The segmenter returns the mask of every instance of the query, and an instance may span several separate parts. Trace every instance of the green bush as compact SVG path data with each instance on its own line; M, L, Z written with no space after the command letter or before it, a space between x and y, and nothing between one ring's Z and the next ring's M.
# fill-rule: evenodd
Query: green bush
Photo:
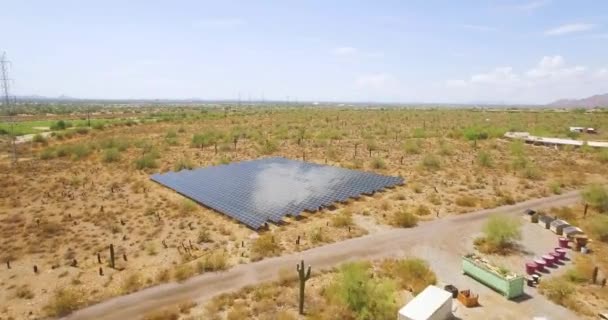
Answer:
M386 168L386 164L383 159L379 158L374 158L371 163L372 168L375 169L384 169Z
M404 150L406 154L420 154L421 150L421 144L419 139L410 139L405 142L404 146Z
M603 149L605 150L599 151L597 157L599 162L603 164L608 164L608 149Z
M608 212L608 192L605 187L598 184L594 184L587 187L582 193L583 199L590 205L597 210L602 213Z
M404 209L393 212L393 215L391 223L396 226L404 228L408 228L416 226L418 222L418 218L415 215L408 211Z
M60 120L50 126L50 129L54 131L59 130L64 130L70 127L72 127L72 124L63 120Z
M43 144L47 144L47 140L43 135L39 134L35 134L32 139L33 142L36 143Z
M352 319L363 320L377 320L394 319L397 312L397 306L395 302L396 296L396 289L395 285L391 280L372 277L369 264L363 263L349 263L342 266L330 285L324 293L328 300L334 304L343 305L354 315Z
M411 290L414 294L418 294L428 286L436 284L437 278L434 272L430 268L427 262L421 259L413 258L414 259L396 260L390 259L384 261L381 265L382 272L390 278L395 280L401 289Z
M103 161L107 163L118 162L120 159L120 151L117 149L115 148L105 149L103 156Z
M440 161L436 156L432 154L427 154L422 160L422 165L425 169L433 171L439 170L441 166L441 162Z
M483 167L490 168L493 166L493 162L491 158L490 154L484 151L480 151L477 156L477 160L480 166L481 165Z
M40 157L40 159L45 160L51 159L56 157L57 156L54 148L46 148L41 152Z
M182 158L176 162L174 166L174 171L180 171L185 169L190 170L194 168L194 164L187 158Z
M352 215L349 211L343 210L342 212L333 216L332 217L331 221L333 226L336 227L345 227L353 225L353 220Z
M539 286L539 291L549 299L557 304L561 305L565 305L569 304L569 300L574 299L573 296L576 290L575 286L570 283L564 279L557 277L559 278L552 278L546 279L541 282Z
M84 158L88 156L92 151L90 147L88 145L84 144L78 144L71 146L70 151L70 154L71 152L73 158L79 160Z
M136 160L135 161L135 165L137 169L142 170L148 168L157 168L158 166L155 155L153 154L149 154L149 153L144 155Z
M51 315L60 317L65 316L72 312L76 310L84 304L83 297L83 293L73 289L63 288L65 289L59 289L51 299L50 303L48 304L46 308Z
M596 215L591 220L590 227L590 231L592 235L598 239L603 242L608 242L608 216L602 215Z
M76 133L83 135L87 134L89 133L89 129L86 127L79 127L75 129Z
M251 252L252 250L252 256L251 258L253 261L260 260L264 257L267 257L279 255L282 252L282 248L279 243L279 239L274 235L266 233L262 235L255 240L252 245Z
M487 220L483 227L484 241L485 246L481 248L481 251L491 253L500 253L504 252L512 247L515 241L521 239L521 223L517 219L502 215L492 215Z

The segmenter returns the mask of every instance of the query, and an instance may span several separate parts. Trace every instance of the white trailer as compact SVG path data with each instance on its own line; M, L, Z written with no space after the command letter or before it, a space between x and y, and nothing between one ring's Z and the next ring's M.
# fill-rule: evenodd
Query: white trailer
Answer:
M451 319L452 315L452 293L431 285L426 288L406 305L398 311L398 320L444 320Z

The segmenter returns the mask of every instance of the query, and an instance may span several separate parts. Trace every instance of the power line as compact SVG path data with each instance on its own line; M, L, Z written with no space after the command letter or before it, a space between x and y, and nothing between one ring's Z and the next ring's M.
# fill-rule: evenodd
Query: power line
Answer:
M14 132L14 123L11 110L10 103L11 102L10 95L10 79L8 76L8 67L10 63L6 58L6 54L4 51L0 60L0 81L3 91L3 104L6 110L8 116L8 120L10 128L9 134L11 138L12 160L14 166L17 161L16 143L15 139L16 139Z

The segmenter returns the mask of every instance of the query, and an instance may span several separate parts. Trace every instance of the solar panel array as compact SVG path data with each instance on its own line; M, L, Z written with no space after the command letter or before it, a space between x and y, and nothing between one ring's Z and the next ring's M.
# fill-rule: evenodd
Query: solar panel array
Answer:
M370 194L385 188L403 184L403 178L380 175L372 173L286 159L278 157L231 163L224 165L152 175L151 179L189 198L239 221L254 229L258 229L269 221L280 222L285 215L297 216L304 211L315 211L338 201L342 202L364 194Z

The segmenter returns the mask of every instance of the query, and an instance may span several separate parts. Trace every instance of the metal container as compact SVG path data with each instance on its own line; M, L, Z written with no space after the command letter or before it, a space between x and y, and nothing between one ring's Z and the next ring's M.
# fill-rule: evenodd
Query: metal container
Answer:
M495 270L499 269L484 262L481 258L471 255L468 256L463 256L462 261L463 273L467 274L473 278L489 287L494 289L503 294L508 299L516 298L524 293L524 277L512 273L506 276L501 274Z

